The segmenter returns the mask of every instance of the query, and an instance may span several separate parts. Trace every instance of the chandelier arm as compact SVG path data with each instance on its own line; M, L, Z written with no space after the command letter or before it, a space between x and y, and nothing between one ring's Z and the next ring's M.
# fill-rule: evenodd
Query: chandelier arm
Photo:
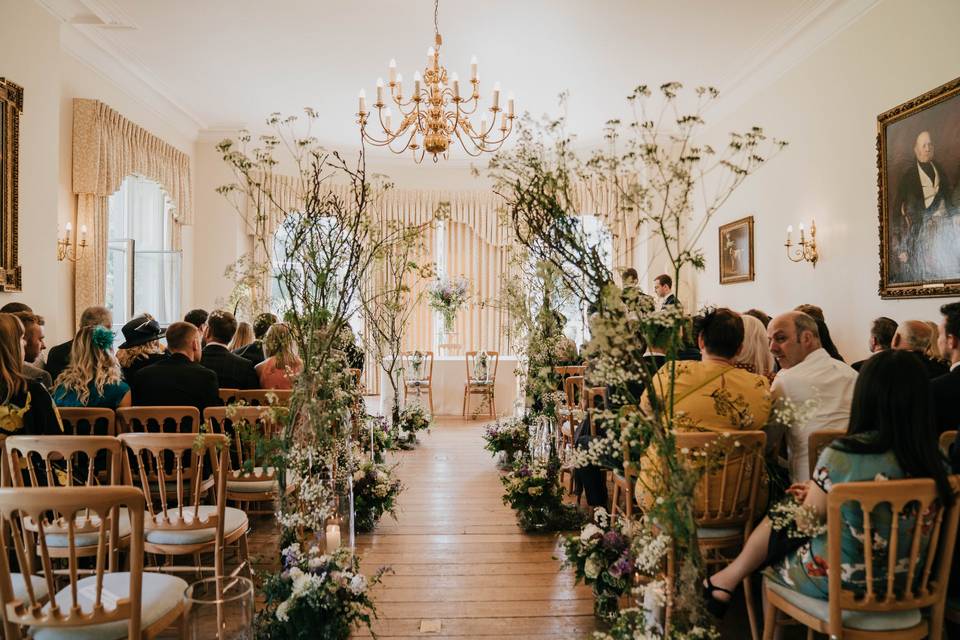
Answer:
M467 135L468 139L470 140L471 145L469 145L465 143L463 138L460 134L459 129L455 133L465 153L472 157L478 157L483 153L483 149L481 145L477 143L475 139L471 136ZM475 152L471 151L471 146L477 151Z

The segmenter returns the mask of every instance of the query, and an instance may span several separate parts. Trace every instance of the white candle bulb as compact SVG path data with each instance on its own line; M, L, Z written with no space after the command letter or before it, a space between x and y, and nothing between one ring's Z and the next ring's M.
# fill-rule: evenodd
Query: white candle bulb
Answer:
M402 99L402 93L403 89L402 85L403 81L403 75L398 73L396 82L397 88L397 97Z
M455 98L460 98L459 79L457 73L452 73L451 79L453 94Z
M499 105L499 98L501 87L499 82L495 82L493 89L492 102L492 106L495 110Z
M505 132L507 129L508 117L506 113L504 113L501 117L501 130Z
M471 57L470 66L471 64L471 78L474 80L478 80L478 61L476 55Z
M378 78L376 86L377 104L382 104L383 102L384 83L382 78Z
M392 86L396 81L397 73L397 67L395 59L391 59L389 63L389 80Z
M359 109L359 113L365 113L366 111L365 92L362 88L358 93Z
M788 235L792 233L793 229L792 225L788 225L787 230Z
M507 107L508 106L507 112L510 117L514 116L514 97L511 93L508 97Z
M67 222L65 227L67 235L69 235L72 230L72 224L71 222Z
M82 225L81 228L81 236L84 237L86 236L87 232L87 227L86 225Z
M434 63L434 59L436 55L435 49L431 46L427 51L427 63L428 67L432 67Z
M800 232L803 232L805 227L803 223L801 223L800 225L799 223L799 228Z
M421 74L417 71L414 75L414 98L420 94Z
M481 117L480 129L480 133L481 135L485 135L487 130L487 123L486 116Z
M388 131L391 130L392 110L388 107L386 110L384 115L385 127Z

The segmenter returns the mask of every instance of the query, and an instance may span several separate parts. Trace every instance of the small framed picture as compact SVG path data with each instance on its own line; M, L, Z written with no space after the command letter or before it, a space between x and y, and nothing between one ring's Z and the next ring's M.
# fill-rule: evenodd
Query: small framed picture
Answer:
M752 215L739 220L720 226L719 235L720 284L728 284L755 280L754 265L754 220Z

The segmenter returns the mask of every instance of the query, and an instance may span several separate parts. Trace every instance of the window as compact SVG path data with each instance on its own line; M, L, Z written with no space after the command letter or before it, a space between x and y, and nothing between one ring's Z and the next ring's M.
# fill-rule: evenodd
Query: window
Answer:
M566 317L567 321L563 332L579 346L585 344L589 339L588 316L586 306L581 304L574 296L566 296L559 310ZM612 257L613 253L612 238L604 223L596 215L584 214L578 218L588 241L589 246L598 247L607 268L612 270Z
M182 253L173 249L174 213L171 201L159 183L137 175L130 175L125 178L119 190L110 196L108 204L109 223L106 286L106 306L112 310L115 325L120 326L139 313L150 313L164 326L181 319L180 293Z

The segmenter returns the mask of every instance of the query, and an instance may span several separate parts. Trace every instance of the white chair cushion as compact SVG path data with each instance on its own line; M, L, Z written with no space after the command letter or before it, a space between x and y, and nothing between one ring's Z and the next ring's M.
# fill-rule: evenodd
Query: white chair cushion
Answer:
M922 620L921 611L916 609L897 612L842 611L842 621L845 628L869 631L888 631L908 629L920 624ZM806 612L825 622L829 621L829 614L828 601L807 596L765 576L764 585L794 605Z
M171 575L149 572L144 572L142 578L141 617L141 629L145 629L182 604L187 584L183 579ZM37 640L119 640L128 637L128 622L124 620L107 623L78 627L58 627L52 628L34 627L33 638ZM130 574L126 572L119 573L105 573L103 577L104 590L118 598L125 598L129 596L129 586ZM61 610L68 611L72 603L71 590L69 585L55 595L55 600L60 606ZM81 594L78 600L83 613L88 613L92 611L94 604L93 598L87 599ZM78 589L89 587L96 589L96 576L89 576L78 581Z
M216 533L215 528L186 530L156 529L148 528L146 532L146 541L153 544L180 545L200 544L214 541ZM246 529L248 522L246 514L240 509L226 507L224 518L224 533L228 535L240 528ZM216 505L199 505L199 516L202 521L216 514ZM184 516L186 521L191 522L194 514L194 507L184 508ZM168 514L172 522L176 522L178 511L171 509ZM150 527L148 514L147 527Z
M562 435L568 438L572 438L573 434L571 424L569 420L562 422L561 431Z
M698 538L703 539L717 539L743 535L743 528L741 527L724 528L710 527L700 527L697 531Z
M275 479L261 480L234 480L228 479L226 483L227 492L242 493L261 493L278 490L278 484ZM289 469L286 473L286 484L288 488L295 481L296 477ZM255 467L251 478L263 473L263 467ZM266 472L273 472L274 468L268 468Z
M99 540L99 531L96 530L79 534L75 534L75 544L79 547L97 546ZM120 507L118 517L118 527L119 535L121 539L129 537L131 531L130 520L127 509ZM55 548L64 548L68 547L68 535L65 528L62 533L46 533L47 546ZM90 514L93 521L98 527L100 520L96 514ZM85 519L82 515L74 519L79 523Z
M25 602L28 601L28 594L23 574L17 573L12 573L11 578L14 598ZM34 595L38 600L43 600L48 596L48 592L46 580L42 577L34 575L30 575L30 580L32 584Z

